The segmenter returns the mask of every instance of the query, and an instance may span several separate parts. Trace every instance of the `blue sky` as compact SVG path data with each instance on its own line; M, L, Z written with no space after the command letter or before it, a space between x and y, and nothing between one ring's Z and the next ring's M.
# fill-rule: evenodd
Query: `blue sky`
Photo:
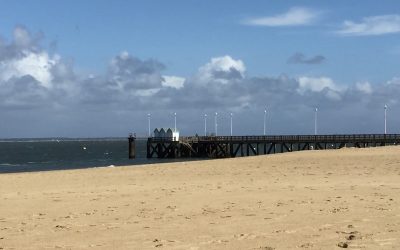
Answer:
M246 1L39 1L4 1L0 10L2 36L10 36L15 26L19 24L27 27L34 32L42 31L45 35L44 45L56 42L58 53L73 60L81 71L100 71L105 69L108 59L125 50L141 58L155 58L167 64L167 73L189 76L198 67L208 61L211 57L228 54L244 60L248 66L248 72L254 75L289 73L297 75L307 73L328 75L344 83L359 80L383 81L396 73L396 64L400 62L400 43L397 35L366 37L339 37L331 33L339 28L344 20L360 21L363 17L380 15L395 14L395 10L400 8L399 1L310 1L254 1L250 4ZM241 24L247 18L278 15L295 6L308 8L322 13L317 21L311 25L282 27L254 27ZM287 65L286 60L294 52L301 52L308 55L321 54L328 58L327 63L317 68Z
M47 107L48 117L42 118L50 124L57 124L53 114L57 108L68 106L73 118L74 123L86 116L79 111L86 110L94 118L97 112L81 103L81 99L72 97L83 93L83 87L89 78L99 82L109 82L117 77L116 84L130 90L136 88L141 93L132 93L131 99L137 96L152 98L162 100L177 98L190 90L202 93L197 87L202 80L204 89L221 84L225 91L245 86L248 95L232 94L231 98L244 101L235 105L221 104L222 96L216 96L216 110L255 113L267 106L281 107L280 98L291 98L303 102L301 98L313 101L309 104L302 103L297 106L321 106L332 112L338 104L332 103L333 99L341 103L347 102L357 88L367 94L370 102L362 103L363 97L350 105L359 107L358 113L368 119L372 101L378 106L388 102L394 111L397 106L396 97L386 93L388 83L397 82L400 59L400 1L274 1L181 1L3 1L0 10L0 33L3 43L10 46L17 43L16 30L29 38L29 46L19 47L20 51L30 51L49 58L48 66L69 68L68 81L49 75L44 76L26 69L21 71L16 59L3 59L0 63L8 66L0 69L5 87L15 85L16 77L31 76L37 86L47 88L46 93L54 91L53 85L61 86L72 98L62 103L55 103L51 99L41 100L50 103ZM21 133L23 127L16 129L12 121L24 118L27 103L33 103L30 96L27 100L9 101L2 105L7 112L13 111L8 124L3 124L7 131L0 136L33 136L82 135L78 125L68 132L61 128L50 133L38 122L37 132ZM202 103L168 101L152 108L170 112L179 105L182 114L187 114L187 134L201 130L194 118L190 124L190 114L212 112L212 108ZM122 97L116 94L114 101L106 110L113 118L117 112L133 113L144 118L146 112L157 112L148 109L147 100L141 100L128 110L121 109L127 105L121 102ZM255 90L247 86L255 85L256 78L265 79L265 98L271 94L274 100L252 105ZM285 88L275 92L269 81L282 81L284 75L297 83L290 95ZM164 76L178 77L185 87L169 89L162 84ZM114 129L104 128L94 132L93 136L124 134L128 129L122 126ZM275 133L308 133L306 122L300 119L299 131L289 128L275 129ZM237 74L241 78L205 79L201 74L222 73ZM130 83L120 81L122 71L135 69L137 74L128 77L140 79ZM339 129L326 125L326 133L355 131L350 125ZM149 88L143 88L143 73L148 80L160 77L160 83L149 81ZM99 84L105 96L115 90L105 83ZM43 107L32 104L31 112L43 113ZM243 125L239 132L251 133L250 125ZM115 60L121 60L122 69L113 67ZM374 131L374 126L365 125L363 131ZM99 94L91 99L101 102L103 95ZM25 106L17 109L9 103ZM299 108L290 112L300 113L304 110ZM212 58L223 58L228 57L212 63ZM349 108L341 113L345 115L351 112ZM136 129L142 131L144 121ZM161 125L169 118L160 118ZM43 82L47 77L52 80ZM139 71L144 67L146 72ZM222 89L217 88L214 94ZM224 68L226 64L233 66ZM232 83L230 89L225 88Z

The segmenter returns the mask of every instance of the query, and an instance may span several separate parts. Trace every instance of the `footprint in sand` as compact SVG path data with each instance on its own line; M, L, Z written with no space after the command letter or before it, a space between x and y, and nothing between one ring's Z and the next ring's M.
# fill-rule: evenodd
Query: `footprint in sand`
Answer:
M257 236L253 234L248 234L243 233L239 234L236 234L232 237L239 240L254 239L257 237Z
M311 243L305 243L298 246L301 248L312 248L314 245Z
M66 230L64 229L69 230L70 228L70 227L62 225L56 225L54 228L57 230Z
M343 248L348 248L348 243L346 242L339 242L337 245L338 247Z
M346 239L347 240L351 240L349 241L354 240L355 240L356 236L353 234L351 234L345 237Z

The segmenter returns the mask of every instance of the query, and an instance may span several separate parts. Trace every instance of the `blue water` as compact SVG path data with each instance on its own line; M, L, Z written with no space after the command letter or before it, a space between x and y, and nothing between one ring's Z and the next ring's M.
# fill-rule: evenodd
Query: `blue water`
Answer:
M136 140L136 159L128 160L128 140L125 138L114 138L112 139L40 139L4 140L0 141L0 173L15 172L38 171L67 169L88 168L93 167L130 165L154 163L159 161L152 159L150 160L146 158L146 140Z

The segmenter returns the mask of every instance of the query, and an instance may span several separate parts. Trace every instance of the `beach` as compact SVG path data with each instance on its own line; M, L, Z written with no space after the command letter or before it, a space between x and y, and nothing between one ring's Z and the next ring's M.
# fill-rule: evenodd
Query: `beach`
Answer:
M389 146L363 149L318 150L239 158L170 163L138 166L93 168L88 169L4 174L0 174L0 249L265 249L400 249L400 146Z

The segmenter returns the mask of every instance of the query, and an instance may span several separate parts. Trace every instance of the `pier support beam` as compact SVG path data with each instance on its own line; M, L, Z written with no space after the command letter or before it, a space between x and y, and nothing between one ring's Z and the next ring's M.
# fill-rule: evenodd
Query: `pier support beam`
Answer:
M128 148L128 155L129 159L134 159L136 157L136 153L135 138L131 133L128 138L129 147Z

